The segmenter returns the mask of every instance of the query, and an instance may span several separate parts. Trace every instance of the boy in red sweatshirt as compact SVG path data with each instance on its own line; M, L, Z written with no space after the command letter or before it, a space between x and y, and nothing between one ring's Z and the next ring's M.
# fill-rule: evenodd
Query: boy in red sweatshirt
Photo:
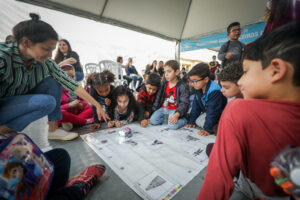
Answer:
M300 48L300 22L288 24L270 32L260 38L247 48L244 56L243 65L244 74L238 82L245 100L241 99L234 100L227 105L222 115L219 126L216 142L212 151L209 162L205 179L199 194L196 200L204 200L229 199L233 191L234 187L233 178L239 174L239 182L243 184L242 189L248 189L241 192L251 199L257 198L268 199L286 196L279 186L276 185L269 172L271 160L275 154L287 145L296 146L300 146L300 60L299 56Z

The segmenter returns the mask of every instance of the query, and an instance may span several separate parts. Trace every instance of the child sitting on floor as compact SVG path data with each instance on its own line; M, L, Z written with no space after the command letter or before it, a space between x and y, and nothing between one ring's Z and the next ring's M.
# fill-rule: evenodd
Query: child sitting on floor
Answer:
M187 85L182 82L179 78L180 71L178 62L174 60L170 60L165 63L164 70L164 75L166 80L163 82L156 96L155 101L153 107L153 111L156 111L152 115L149 122L153 125L158 125L163 124L164 120L164 114L168 119L168 129L178 129L184 126L187 121L185 117L188 111L189 105L189 89Z
M242 63L238 62L236 62L229 64L227 67L222 70L218 77L219 77L219 80L220 84L222 87L221 91L224 96L228 98L242 98L242 95L239 86L237 85L237 81L240 79L243 74L243 72Z
M64 130L69 131L73 128L73 125L82 125L89 124L93 122L92 110L92 106L90 105L84 100L79 97L73 93L69 92L67 89L63 88L62 89L61 106L62 116L62 120L58 120L58 125L61 125ZM75 80L75 71L73 66L68 64L66 65L62 65L61 68L66 74Z
M199 135L206 136L213 133L213 128L218 122L225 106L228 100L222 95L220 86L216 83L210 79L210 73L209 66L205 63L200 63L195 65L188 74L189 76L189 80L192 85L196 91L195 90L195 95L189 121L187 126L188 128L192 127L196 127L196 124L203 129L198 132Z
M142 87L137 96L138 100L139 110L139 123L140 123L142 127L146 127L148 125L149 121L148 119L149 119L152 113L152 108L155 98L155 96L159 87L161 82L161 78L158 74L154 73L151 73L148 78L145 85Z
M108 114L111 120L108 123L108 128L116 127L118 128L130 123L133 121L135 114L138 114L138 106L134 97L132 93L129 88L125 88L123 85L116 87L112 95L111 104L108 108Z
M90 94L95 100L99 102L101 106L103 106L104 111L106 112L108 107L110 106L112 99L112 91L114 90L114 86L110 84L114 82L115 76L114 74L107 70L106 70L100 73L95 73L90 75L87 81L87 84L90 85ZM92 108L94 120L94 125L90 127L91 130L98 129L101 127L100 123L101 119L98 119L98 115L97 114L96 109L93 105L93 110Z

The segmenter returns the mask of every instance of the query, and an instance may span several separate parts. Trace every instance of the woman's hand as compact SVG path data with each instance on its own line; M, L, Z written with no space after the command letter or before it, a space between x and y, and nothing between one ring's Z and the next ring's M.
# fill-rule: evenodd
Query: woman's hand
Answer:
M97 107L96 108L98 119L101 119L101 116L103 120L107 123L108 120L110 120L109 116L105 113L101 106L100 105Z
M57 65L61 66L67 64L74 64L78 61L74 58L72 57L67 59L66 59L62 61Z
M75 64L77 61L75 58L71 57L67 59L66 60L67 64Z

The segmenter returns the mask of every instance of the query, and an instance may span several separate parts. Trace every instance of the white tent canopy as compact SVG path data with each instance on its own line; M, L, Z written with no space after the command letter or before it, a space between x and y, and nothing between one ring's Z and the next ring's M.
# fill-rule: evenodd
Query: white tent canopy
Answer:
M98 21L115 25L155 36L169 40L175 40L179 41L212 34L218 32L225 31L228 24L234 21L239 21L243 26L253 24L261 21L267 0L18 0L21 1L49 8L71 14L84 17Z

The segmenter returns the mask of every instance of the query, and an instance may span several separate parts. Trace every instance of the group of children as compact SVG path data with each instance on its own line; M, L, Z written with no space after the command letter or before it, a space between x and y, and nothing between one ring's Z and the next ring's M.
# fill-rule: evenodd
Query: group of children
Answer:
M106 125L107 128L120 127L137 119L141 126L145 128L148 124L157 125L168 123L168 129L178 129L185 126L189 128L198 126L200 129L199 134L205 136L216 132L219 119L228 100L226 99L234 96L239 97L241 96L237 83L242 71L241 63L233 63L220 73L220 82L221 86L210 78L210 70L208 65L204 63L196 64L187 75L187 83L181 80L179 63L174 60L168 60L164 66L164 81L158 73L150 73L138 93L136 98L127 86L122 85L115 87L113 86L115 75L111 72L107 70L100 73L93 73L88 76L87 83L91 96L98 101L110 118ZM102 119L99 120L95 107L93 108L80 98L76 98L65 90L63 90L61 110L62 108L63 118L60 122L65 130L71 130L74 124L80 125L94 123L91 127L91 130L100 128ZM69 65L60 66L69 76L74 78L74 69ZM192 97L190 93L190 87L195 91ZM192 99L190 104L190 97Z
M198 134L204 136L214 133L218 133L217 138L211 153L207 172L204 183L197 199L228 199L236 188L250 199L257 197L270 200L274 195L278 199L285 195L275 183L269 171L273 156L287 145L299 146L300 99L299 78L299 64L297 54L299 50L299 23L293 23L283 27L264 36L252 44L245 52L243 62L233 62L225 67L218 76L219 84L211 80L209 66L204 63L197 64L187 74L187 84L179 78L180 73L178 61L173 60L167 61L164 66L165 80L161 81L161 77L155 73L150 74L145 84L137 95L137 101L128 88L121 86L114 88L110 85L113 81L113 75L107 71L91 76L88 82L91 87L102 99L109 115L108 127L120 127L137 119L143 128L149 124L156 125L164 123L164 119L167 115L169 129L178 129L184 126L189 127L202 127ZM296 186L288 179L278 185L287 191ZM190 104L190 87L194 90L193 99ZM236 99L227 105L227 99ZM232 182L234 177L238 177L237 183ZM191 103L191 112L188 112ZM99 76L99 82L95 76ZM289 185L285 184L288 180Z

